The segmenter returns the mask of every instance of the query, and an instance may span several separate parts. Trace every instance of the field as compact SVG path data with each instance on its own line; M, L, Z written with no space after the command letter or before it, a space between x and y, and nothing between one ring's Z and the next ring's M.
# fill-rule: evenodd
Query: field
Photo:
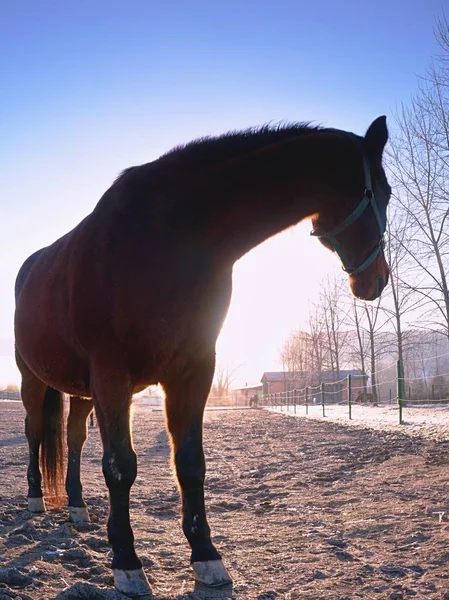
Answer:
M169 449L161 412L140 405L135 409L134 434L140 469L132 493L132 517L137 549L151 580L155 599L184 599L235 598L239 600L310 599L356 599L449 598L449 529L444 506L449 505L447 474L449 443L432 428L428 435L409 435L392 425L386 430L311 418L294 418L263 410L207 411L205 425L205 446L207 461L207 507L214 539L234 580L233 589L213 592L196 588L188 565L189 551L180 528L177 490L169 468ZM0 403L0 600L103 598L114 600L124 597L113 591L105 526L108 511L107 492L101 472L101 452L98 428L90 428L83 461L83 483L93 523L77 527L68 522L66 511L50 511L42 516L32 516L25 510L27 448L23 430L23 410L20 404Z

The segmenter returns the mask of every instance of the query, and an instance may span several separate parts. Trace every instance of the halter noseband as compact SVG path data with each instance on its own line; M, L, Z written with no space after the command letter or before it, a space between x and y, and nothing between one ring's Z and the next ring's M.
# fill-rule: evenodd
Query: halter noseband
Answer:
M341 222L330 231L324 234L319 234L312 231L311 235L324 239L334 250L339 256L342 263L342 269L350 275L358 274L363 271L370 265L371 265L384 247L384 237L385 227L382 221L372 187L370 169L367 159L364 156L363 160L365 177L365 188L363 198L355 210L351 213ZM349 261L346 260L344 249L335 237L360 218L368 206L371 206L375 216L379 228L380 238L373 250L368 257L362 264L355 268L351 267Z

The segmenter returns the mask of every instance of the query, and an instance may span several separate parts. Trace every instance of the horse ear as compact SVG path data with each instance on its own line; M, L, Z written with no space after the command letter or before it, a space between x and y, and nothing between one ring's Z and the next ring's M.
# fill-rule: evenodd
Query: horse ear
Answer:
M368 155L374 157L381 157L388 138L388 131L386 123L386 116L381 116L372 122L365 135L365 147Z

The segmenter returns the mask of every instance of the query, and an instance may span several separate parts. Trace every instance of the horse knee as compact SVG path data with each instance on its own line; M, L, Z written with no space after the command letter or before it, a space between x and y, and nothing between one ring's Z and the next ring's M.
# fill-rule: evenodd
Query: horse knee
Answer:
M131 449L126 451L108 450L104 453L102 461L103 473L108 487L115 486L120 486L131 487L135 480L137 473L137 457L135 451Z

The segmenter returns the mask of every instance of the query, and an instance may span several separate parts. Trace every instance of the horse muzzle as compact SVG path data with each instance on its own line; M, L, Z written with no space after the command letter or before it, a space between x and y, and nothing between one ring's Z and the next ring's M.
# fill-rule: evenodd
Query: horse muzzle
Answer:
M389 268L386 262L383 250L368 268L359 273L349 275L350 288L354 296L362 300L371 301L376 300L381 295L388 283L389 279Z

